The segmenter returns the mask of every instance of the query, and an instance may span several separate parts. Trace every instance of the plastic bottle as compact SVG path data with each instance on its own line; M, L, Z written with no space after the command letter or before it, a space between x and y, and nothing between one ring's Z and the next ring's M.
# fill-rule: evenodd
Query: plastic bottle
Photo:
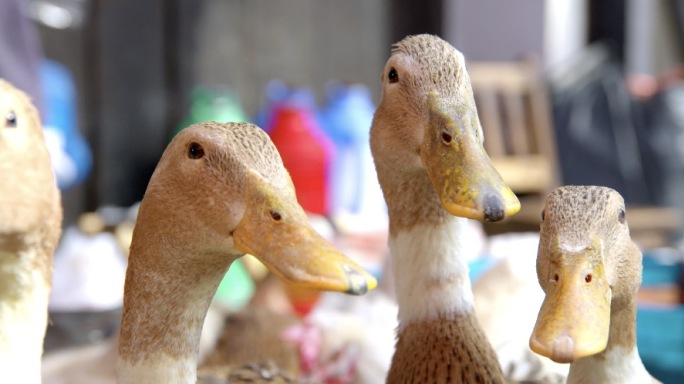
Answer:
M273 118L273 123L269 135L279 151L285 167L290 174L296 190L298 201L306 211L316 214L325 215L329 214L329 171L334 150L334 145L320 127L312 110L291 105L282 105L275 108Z
M333 163L331 180L332 202L331 208L333 215L348 214L365 217L363 221L372 226L371 222L378 222L377 227L385 227L386 210L384 200L379 186L371 153L369 139L370 129L375 109L368 89L363 84L345 84L336 82L328 85L328 102L321 114L320 120L326 132L335 144L337 153Z
M243 109L238 95L229 86L210 86L198 85L193 90L191 96L191 103L189 112L186 118L174 132L174 136L181 130L192 124L205 121L228 122L248 122L249 118Z
M183 123L175 130L174 135L191 124L207 121L226 122L248 122L248 118L241 105L239 96L229 86L208 86L198 85L193 90L191 96L191 104L189 112ZM217 289L214 300L233 310L238 310L244 307L255 292L255 284L241 260L235 260L222 280Z

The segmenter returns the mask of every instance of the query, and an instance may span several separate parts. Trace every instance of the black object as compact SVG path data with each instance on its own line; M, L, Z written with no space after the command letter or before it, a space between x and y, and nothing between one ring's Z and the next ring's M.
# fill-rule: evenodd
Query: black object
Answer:
M598 44L591 46L566 67L555 73L550 82L559 158L564 184L600 185L610 187L621 193L628 203L653 204L655 200L647 183L641 155L638 128L634 120L633 103L625 88L622 71L619 64L606 46Z
M576 184L608 186L620 192L628 203L673 207L678 208L684 216L684 83L664 89L648 100L633 99L626 89L621 66L605 45L597 44L591 46L574 61L554 74L550 82L560 166L562 171L564 184ZM681 237L681 231L675 237Z
M644 168L648 170L646 177L647 182L652 191L653 203L659 205L677 207L684 213L684 82L680 82L678 85L662 90L652 98L640 103L636 109L642 113L638 131Z

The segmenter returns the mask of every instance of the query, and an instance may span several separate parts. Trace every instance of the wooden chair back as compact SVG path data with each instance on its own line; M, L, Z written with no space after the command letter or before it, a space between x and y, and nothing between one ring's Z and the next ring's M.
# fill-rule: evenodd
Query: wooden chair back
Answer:
M545 195L560 183L555 137L547 90L539 67L533 59L516 62L476 62L468 63L468 69L485 138L485 149L506 182L518 194Z

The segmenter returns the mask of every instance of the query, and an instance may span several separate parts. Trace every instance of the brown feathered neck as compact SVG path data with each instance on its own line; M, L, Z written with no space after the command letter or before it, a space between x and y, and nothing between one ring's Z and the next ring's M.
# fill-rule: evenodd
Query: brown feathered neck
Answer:
M248 171L257 172L276 185L289 182L276 149L261 128L248 124L203 123L187 128L177 135L164 152L151 179L140 207L132 241L125 283L124 304L119 343L119 373L121 382L137 382L141 380L178 382L195 382L200 333L208 307L222 278L232 262L244 253L234 247L231 234L243 216L245 208L244 200L245 176Z

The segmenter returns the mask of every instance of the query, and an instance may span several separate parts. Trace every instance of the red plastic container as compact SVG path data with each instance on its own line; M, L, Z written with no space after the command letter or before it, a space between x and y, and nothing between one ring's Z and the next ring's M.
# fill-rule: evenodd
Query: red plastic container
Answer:
M269 133L272 140L279 151L285 167L290 174L295 187L298 200L301 205L307 212L323 215L329 214L329 176L331 159L334 154L334 147L332 142L324 133L311 113L307 110L293 107L283 106L276 109L274 113L272 128Z

